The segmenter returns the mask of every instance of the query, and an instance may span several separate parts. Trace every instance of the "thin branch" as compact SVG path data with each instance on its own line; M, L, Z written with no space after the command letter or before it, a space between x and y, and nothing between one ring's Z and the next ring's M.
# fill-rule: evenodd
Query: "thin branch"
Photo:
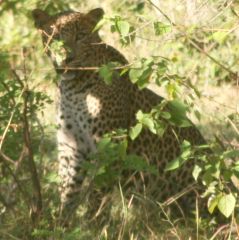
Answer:
M22 150L18 159L15 163L16 167L16 175L19 170L20 168L20 166L26 154L26 149L24 145L22 149Z
M22 89L24 89L24 85L21 80L19 76L13 68L11 70L15 78L20 85Z
M14 115L16 111L17 107L21 100L21 98L24 92L24 90L23 88L20 94L17 103L16 101L16 105L15 105L10 117L6 127L4 131L2 137L1 135L0 144L0 151L1 151L3 143L5 139L10 126Z
M168 20L171 25L176 26L176 25L163 11L156 5L150 0L146 0L154 7Z
M0 156L1 156L3 160L15 165L15 161L6 155L0 150Z
M91 66L87 67L89 66L83 67L76 67L64 66L62 67L56 67L57 70L66 70L64 71L70 70L74 70L78 71L76 70L83 71L93 71L98 70L102 67L96 66ZM113 69L111 70L119 70L128 68L134 64L133 61L132 63L127 64L120 66L111 68ZM52 68L41 68L41 71L47 71L52 70ZM18 70L23 70L25 69L17 68L19 69L15 69ZM73 62L71 63L75 63L77 62Z
M239 135L239 130L236 125L237 124L234 124L232 120L228 117L227 116L227 120L230 124L236 133Z
M217 18L223 14L226 9L227 9L232 5L233 1L233 0L231 2L227 3L227 6L222 9L222 10L209 20L210 23L211 21L211 23L217 19Z
M231 7L231 10L234 15L238 18L239 18L239 14L237 12L234 7Z
M187 39L191 46L192 46L197 50L205 55L211 60L218 65L223 69L231 74L234 79L237 80L238 78L238 74L232 71L232 70L221 63L216 59L209 54L203 49L196 44L191 38L187 38Z

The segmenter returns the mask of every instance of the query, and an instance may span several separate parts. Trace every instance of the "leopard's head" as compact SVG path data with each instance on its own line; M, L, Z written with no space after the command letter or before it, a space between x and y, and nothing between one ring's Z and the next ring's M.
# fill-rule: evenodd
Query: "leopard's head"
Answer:
M69 61L75 57L75 53L81 44L85 44L96 43L101 41L97 31L93 31L98 22L103 18L104 12L101 8L96 8L87 13L84 13L69 11L54 15L50 15L46 12L39 9L32 10L32 13L35 23L36 28L41 32L44 47L47 53L51 58L53 62L56 66L61 66L61 62ZM60 58L56 55L60 53Z

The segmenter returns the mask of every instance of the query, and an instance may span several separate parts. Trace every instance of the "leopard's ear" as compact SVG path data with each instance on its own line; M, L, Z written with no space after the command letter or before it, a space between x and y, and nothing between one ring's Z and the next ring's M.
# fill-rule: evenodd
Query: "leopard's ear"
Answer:
M94 20L95 25L96 24L102 19L104 14L104 10L101 8L97 8L95 9L94 9L87 13L87 16L90 16L92 20Z
M36 9L32 11L32 15L35 22L35 25L36 27L41 29L43 25L49 21L51 17L50 16L49 14L44 11L39 9Z

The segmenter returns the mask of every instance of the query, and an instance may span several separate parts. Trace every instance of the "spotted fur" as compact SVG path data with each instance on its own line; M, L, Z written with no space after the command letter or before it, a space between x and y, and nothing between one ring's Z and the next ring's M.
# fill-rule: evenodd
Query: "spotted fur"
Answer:
M111 85L106 85L94 68L113 61L125 65L127 61L122 54L107 44L102 43L97 31L92 31L103 15L103 9L95 9L86 14L75 12L65 12L51 17L45 12L37 9L33 11L36 27L41 30L44 47L51 58L57 70L61 75L59 83L59 98L57 120L59 127L57 135L59 156L59 172L62 182L60 190L63 213L67 211L69 206L77 201L73 200L76 195L80 195L80 186L84 177L81 167L82 162L87 161L89 153L96 152L96 144L104 134L119 128L128 129L136 123L135 115L140 108L144 112L149 112L152 107L160 103L164 99L147 89L138 90L137 86L131 83L126 75L120 78L114 77ZM186 164L180 171L169 173L164 171L166 164L180 154L180 145L184 139L190 141L192 145L205 143L197 128L193 126L186 128L168 127L162 138L145 129L135 141L129 141L128 152L143 156L150 163L157 164L159 175L149 178L148 184L157 184L154 190L160 201L178 192L192 183L192 163ZM65 56L63 63L57 63L54 56L49 47L55 38L64 42ZM77 70L71 69L75 67L82 68ZM66 66L67 70L63 70Z

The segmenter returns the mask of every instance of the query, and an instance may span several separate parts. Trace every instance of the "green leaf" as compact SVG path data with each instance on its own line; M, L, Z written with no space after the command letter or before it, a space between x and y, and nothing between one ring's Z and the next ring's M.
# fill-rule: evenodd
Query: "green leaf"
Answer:
M125 37L129 34L130 26L128 22L124 20L120 20L116 21L116 26L118 31L122 37Z
M239 161L236 161L233 167L233 169L234 171L239 173Z
M177 158L172 161L171 161L166 165L165 170L166 171L171 171L176 169L180 167L181 165L181 158L179 157Z
M87 170L90 170L95 169L95 164L92 163L87 161L84 161L81 166L83 166L81 167Z
M186 159L188 159L190 157L191 153L191 146L190 142L189 142L185 140L184 140L181 145L180 147L181 149L181 158Z
M152 133L156 134L157 132L155 128L154 120L152 118L145 116L141 121L141 123L149 129Z
M162 75L161 76L165 74L168 69L168 62L167 62L164 60L163 60L158 63L157 64L157 71L158 75Z
M143 72L143 70L141 69L137 69L131 68L133 69L130 69L129 73L129 77L132 83L136 83L139 79Z
M167 25L161 22L157 21L158 22L154 22L154 27L155 35L157 36L162 35L171 31L171 26L169 25Z
M195 180L197 181L198 177L202 170L203 169L199 166L195 164L194 166L193 173L192 174Z
M130 129L129 135L132 140L135 140L138 136L142 130L142 125L143 127L142 123L137 123L135 126Z
M108 85L110 85L112 83L112 79L113 73L112 68L108 65L102 65L104 66L100 67L99 72L100 77L103 78L104 82Z
M224 151L223 156L225 158L234 158L239 157L239 150L230 150L225 152Z
M126 157L127 151L128 143L126 139L122 140L119 144L118 149L118 154L121 159L124 159Z
M181 152L180 156L176 158L172 161L169 162L166 166L165 171L171 171L176 169L180 167L185 162L190 158L191 154L191 145L189 141L184 140L181 145L180 148L181 148Z
M187 106L181 101L177 99L170 101L169 102L167 106L171 115L172 116L170 120L175 124L178 126L183 127L187 127L192 126L192 124L188 119L186 114L188 109L188 106Z
M178 99L177 99L170 101L168 104L169 107L173 110L181 114L181 115L185 115L188 108L183 102Z
M161 122L158 118L156 122L155 120L155 128L158 136L161 137L162 137L165 132L166 128L167 128L167 124L165 124L162 120Z
M169 120L171 118L171 114L168 112L164 111L163 110L160 114L161 117L167 120Z
M46 176L46 178L47 182L52 183L60 183L61 181L61 180L58 174L54 172L49 174Z
M157 132L153 117L149 114L148 113L144 113L140 110L139 110L136 115L136 118L142 125L143 126L147 127L152 133L156 134Z
M235 207L236 202L236 198L230 193L231 194L226 194L220 197L219 201L218 202L218 208L223 215L228 218L232 213Z
M147 86L149 82L151 75L153 71L151 67L146 67L144 68L140 68L130 69L129 74L130 79L132 82L133 83L137 83L138 87L141 89Z
M64 45L63 41L59 41L55 40L50 44L49 48L50 47L52 53L52 57L53 56L55 61L60 65L66 57L66 54L64 50Z
M144 113L140 110L136 113L136 118L138 121L142 121L143 117L144 117Z
M226 32L218 31L214 33L213 33L211 37L217 42L220 44L224 43L224 42L226 39L228 35L228 33Z
M101 151L108 147L111 142L111 138L109 137L103 137L99 142L97 145L97 147L99 150L100 151Z
M115 69L118 65L118 63L116 62L110 62L106 64L101 66L99 70L99 74L102 79L103 77L104 82L108 85L112 84L113 77L115 78L119 77L118 73Z
M207 204L209 213L212 214L214 210L218 205L219 200L222 195L221 193L216 196L212 197L211 196L208 200L208 203Z
M145 58L141 59L141 61L134 65L136 65L136 66L130 69L129 74L130 79L132 82L133 83L137 83L138 87L141 89L147 86L150 81L152 75L154 71L153 67L154 65L154 59L151 57L150 57L146 59Z
M124 166L127 170L144 171L149 172L153 174L157 174L158 172L157 167L153 165L149 165L145 159L139 156L131 154L131 155L126 156L126 158L124 162Z

